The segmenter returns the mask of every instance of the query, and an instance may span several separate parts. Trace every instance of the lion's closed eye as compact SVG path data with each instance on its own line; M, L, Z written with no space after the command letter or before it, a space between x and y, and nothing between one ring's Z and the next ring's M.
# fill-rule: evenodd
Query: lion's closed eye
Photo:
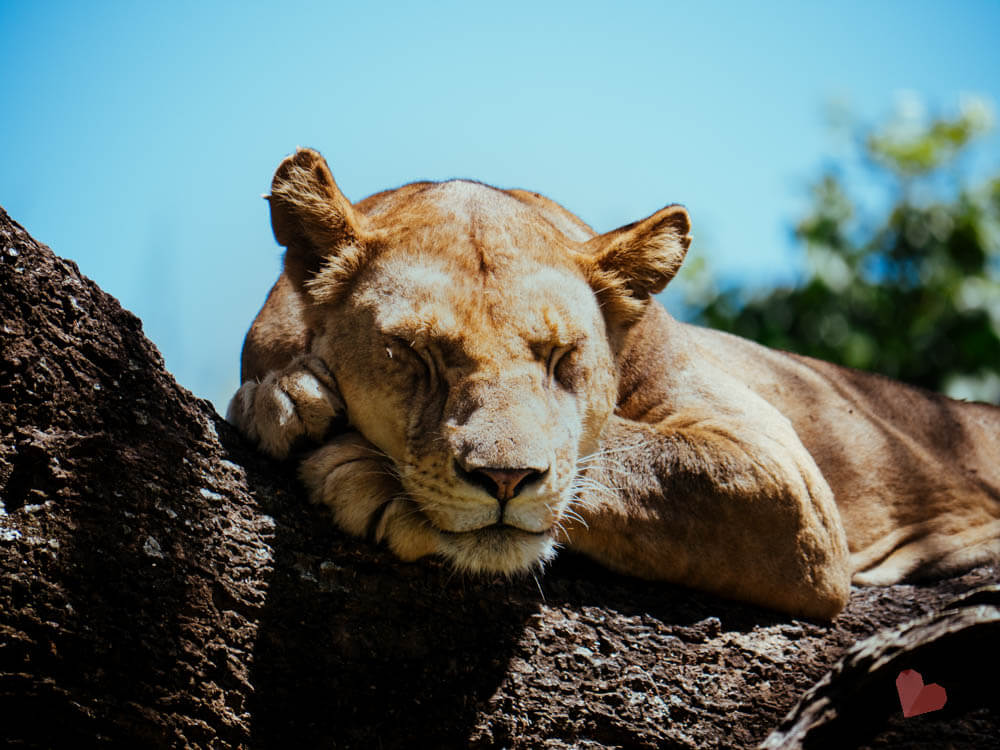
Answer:
M431 387L436 387L444 369L440 354L433 345L413 340L404 336L393 335L386 337L385 348L387 357L408 371L416 374Z
M579 346L575 344L556 344L550 346L545 357L547 382L551 385L560 387L572 391L578 388L582 379L582 372L579 366Z

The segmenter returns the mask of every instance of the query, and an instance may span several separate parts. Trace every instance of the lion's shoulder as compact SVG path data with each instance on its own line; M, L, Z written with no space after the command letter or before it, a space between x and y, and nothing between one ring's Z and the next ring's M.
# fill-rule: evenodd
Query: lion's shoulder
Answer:
M303 303L286 274L281 274L273 286L261 310L248 331L241 354L241 382L262 380L268 373L283 369L298 355L308 350L309 332L303 317Z

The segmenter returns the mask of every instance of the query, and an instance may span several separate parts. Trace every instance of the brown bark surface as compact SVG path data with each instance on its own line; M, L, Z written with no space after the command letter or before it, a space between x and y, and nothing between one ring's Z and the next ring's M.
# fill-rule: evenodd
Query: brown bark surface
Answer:
M622 578L566 553L542 576L512 582L468 579L435 562L401 565L382 550L339 534L322 511L305 503L292 468L256 455L211 408L175 383L135 318L67 262L34 241L0 209L0 736L11 747L393 748L397 747L634 748L751 747L759 743L817 680L859 639L936 610L973 586L998 579L987 567L931 586L854 590L848 610L831 625L798 620L676 587ZM866 703L839 698L844 714L870 718L872 742L888 730L907 747L919 747L924 736L947 737L954 747L973 747L967 724L998 731L998 717L981 706L901 720L894 688L887 699L883 684ZM963 684L963 668L954 665L948 679ZM899 656L899 668L917 668Z
M953 747L990 748L1000 744L1000 697L997 690L1000 660L1000 586L984 586L940 611L882 632L852 647L827 675L809 691L764 743L763 750L855 747L861 745L874 748L923 747ZM938 685L946 690L946 703L940 711L906 718L900 709L900 699L894 685L903 670L916 670L925 686Z

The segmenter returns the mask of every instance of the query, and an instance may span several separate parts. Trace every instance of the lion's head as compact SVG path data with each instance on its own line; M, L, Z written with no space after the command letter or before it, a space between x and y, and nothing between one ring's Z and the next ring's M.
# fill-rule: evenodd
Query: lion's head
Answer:
M687 213L673 205L638 223L598 237L541 197L465 181L414 184L376 195L354 206L340 193L324 160L315 151L301 150L281 164L275 176L270 201L275 237L288 248L284 269L305 303L313 350L333 372L353 426L390 459L403 486L421 515L445 538L446 555L460 568L511 573L548 558L582 483L581 465L600 448L602 429L617 402L616 346L629 325L640 317L650 295L662 289L678 269L689 243Z

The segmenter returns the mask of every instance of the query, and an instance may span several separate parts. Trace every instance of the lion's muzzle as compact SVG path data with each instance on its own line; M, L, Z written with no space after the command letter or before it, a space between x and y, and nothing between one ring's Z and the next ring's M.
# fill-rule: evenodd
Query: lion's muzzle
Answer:
M459 462L455 461L455 474L468 483L483 489L495 498L500 504L502 509L506 502L520 494L530 483L542 481L548 472L548 468L541 470L530 468L496 468L492 467L474 468L465 468Z

